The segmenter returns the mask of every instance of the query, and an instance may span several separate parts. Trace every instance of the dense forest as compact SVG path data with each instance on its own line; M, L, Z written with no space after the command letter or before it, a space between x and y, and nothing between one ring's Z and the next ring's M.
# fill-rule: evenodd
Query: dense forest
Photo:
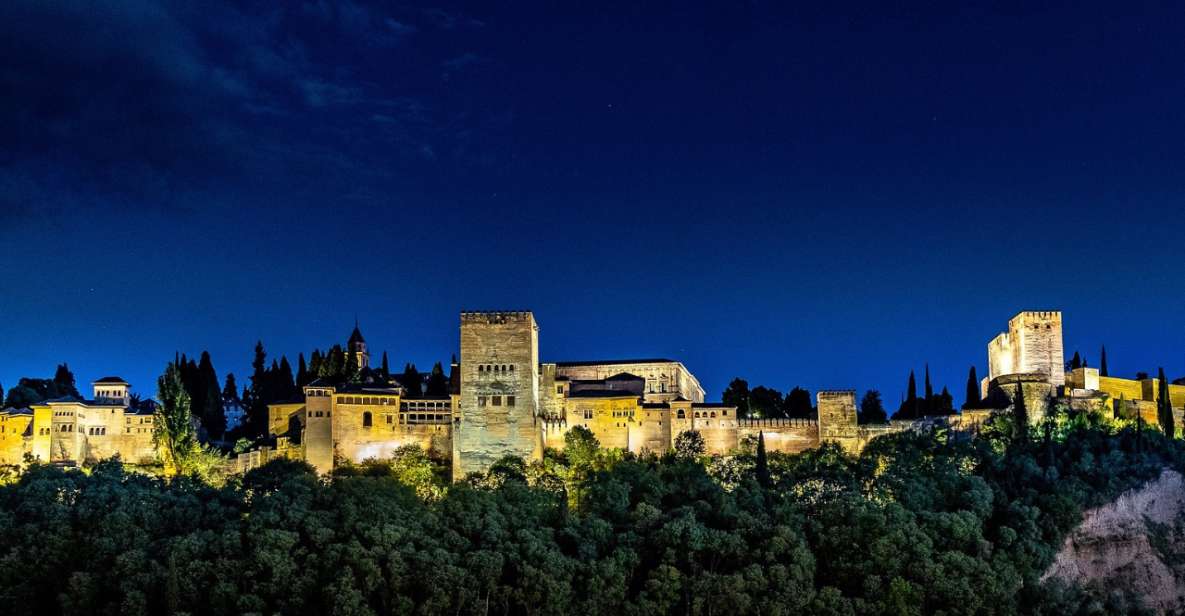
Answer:
M666 455L640 457L603 447L583 428L570 432L565 453L549 451L541 463L506 458L487 473L450 485L442 466L414 447L401 450L392 458L343 467L332 478L319 478L304 463L281 461L212 484L187 476L168 480L130 471L114 460L76 471L34 464L0 485L0 604L11 614L833 614L1074 614L1138 612L1138 600L1115 589L1068 588L1038 579L1083 511L1184 462L1182 443L1142 426L1119 426L1098 415L1062 413L1021 431L1000 416L976 439L940 430L881 437L855 457L829 445L796 456L766 452L761 440L728 457L704 457L701 440L687 432Z

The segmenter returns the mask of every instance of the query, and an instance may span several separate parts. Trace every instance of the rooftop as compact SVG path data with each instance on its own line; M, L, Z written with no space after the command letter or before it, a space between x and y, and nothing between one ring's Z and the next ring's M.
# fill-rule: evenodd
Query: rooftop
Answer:
M660 363L680 363L674 360L663 358L651 358L647 359L624 359L602 360L556 362L557 367L573 367L586 366L609 365L641 364Z
M107 376L99 379L93 382L92 384L128 384L125 380L120 377L116 376Z

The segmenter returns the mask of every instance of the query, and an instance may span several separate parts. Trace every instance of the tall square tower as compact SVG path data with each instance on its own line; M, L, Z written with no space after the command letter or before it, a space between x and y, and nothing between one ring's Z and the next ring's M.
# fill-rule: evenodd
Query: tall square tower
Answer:
M989 380L1009 374L1020 374L1039 373L1047 377L1049 383L1055 387L1065 385L1065 372L1062 329L1062 315L1060 311L1023 311L1009 321L1009 330L998 335L988 344L989 358Z
M538 422L539 398L539 380L538 327L530 311L497 311L493 312L462 312L460 326L460 385L459 408L454 421L453 446L453 477L459 479L472 472L487 470L494 462L506 455L518 456L530 461L542 456L542 431Z

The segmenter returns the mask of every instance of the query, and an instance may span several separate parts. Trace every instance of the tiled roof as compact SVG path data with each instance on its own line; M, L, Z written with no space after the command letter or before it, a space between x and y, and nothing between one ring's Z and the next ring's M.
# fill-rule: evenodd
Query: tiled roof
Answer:
M94 381L94 384L128 384L121 377L115 376L107 376Z

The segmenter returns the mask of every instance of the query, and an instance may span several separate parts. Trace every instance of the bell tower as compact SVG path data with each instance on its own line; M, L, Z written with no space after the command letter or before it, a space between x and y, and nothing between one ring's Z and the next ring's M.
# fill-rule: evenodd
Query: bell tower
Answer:
M347 352L353 355L360 370L369 367L369 356L366 343L360 331L357 319L355 321L355 326L349 338L347 345Z

